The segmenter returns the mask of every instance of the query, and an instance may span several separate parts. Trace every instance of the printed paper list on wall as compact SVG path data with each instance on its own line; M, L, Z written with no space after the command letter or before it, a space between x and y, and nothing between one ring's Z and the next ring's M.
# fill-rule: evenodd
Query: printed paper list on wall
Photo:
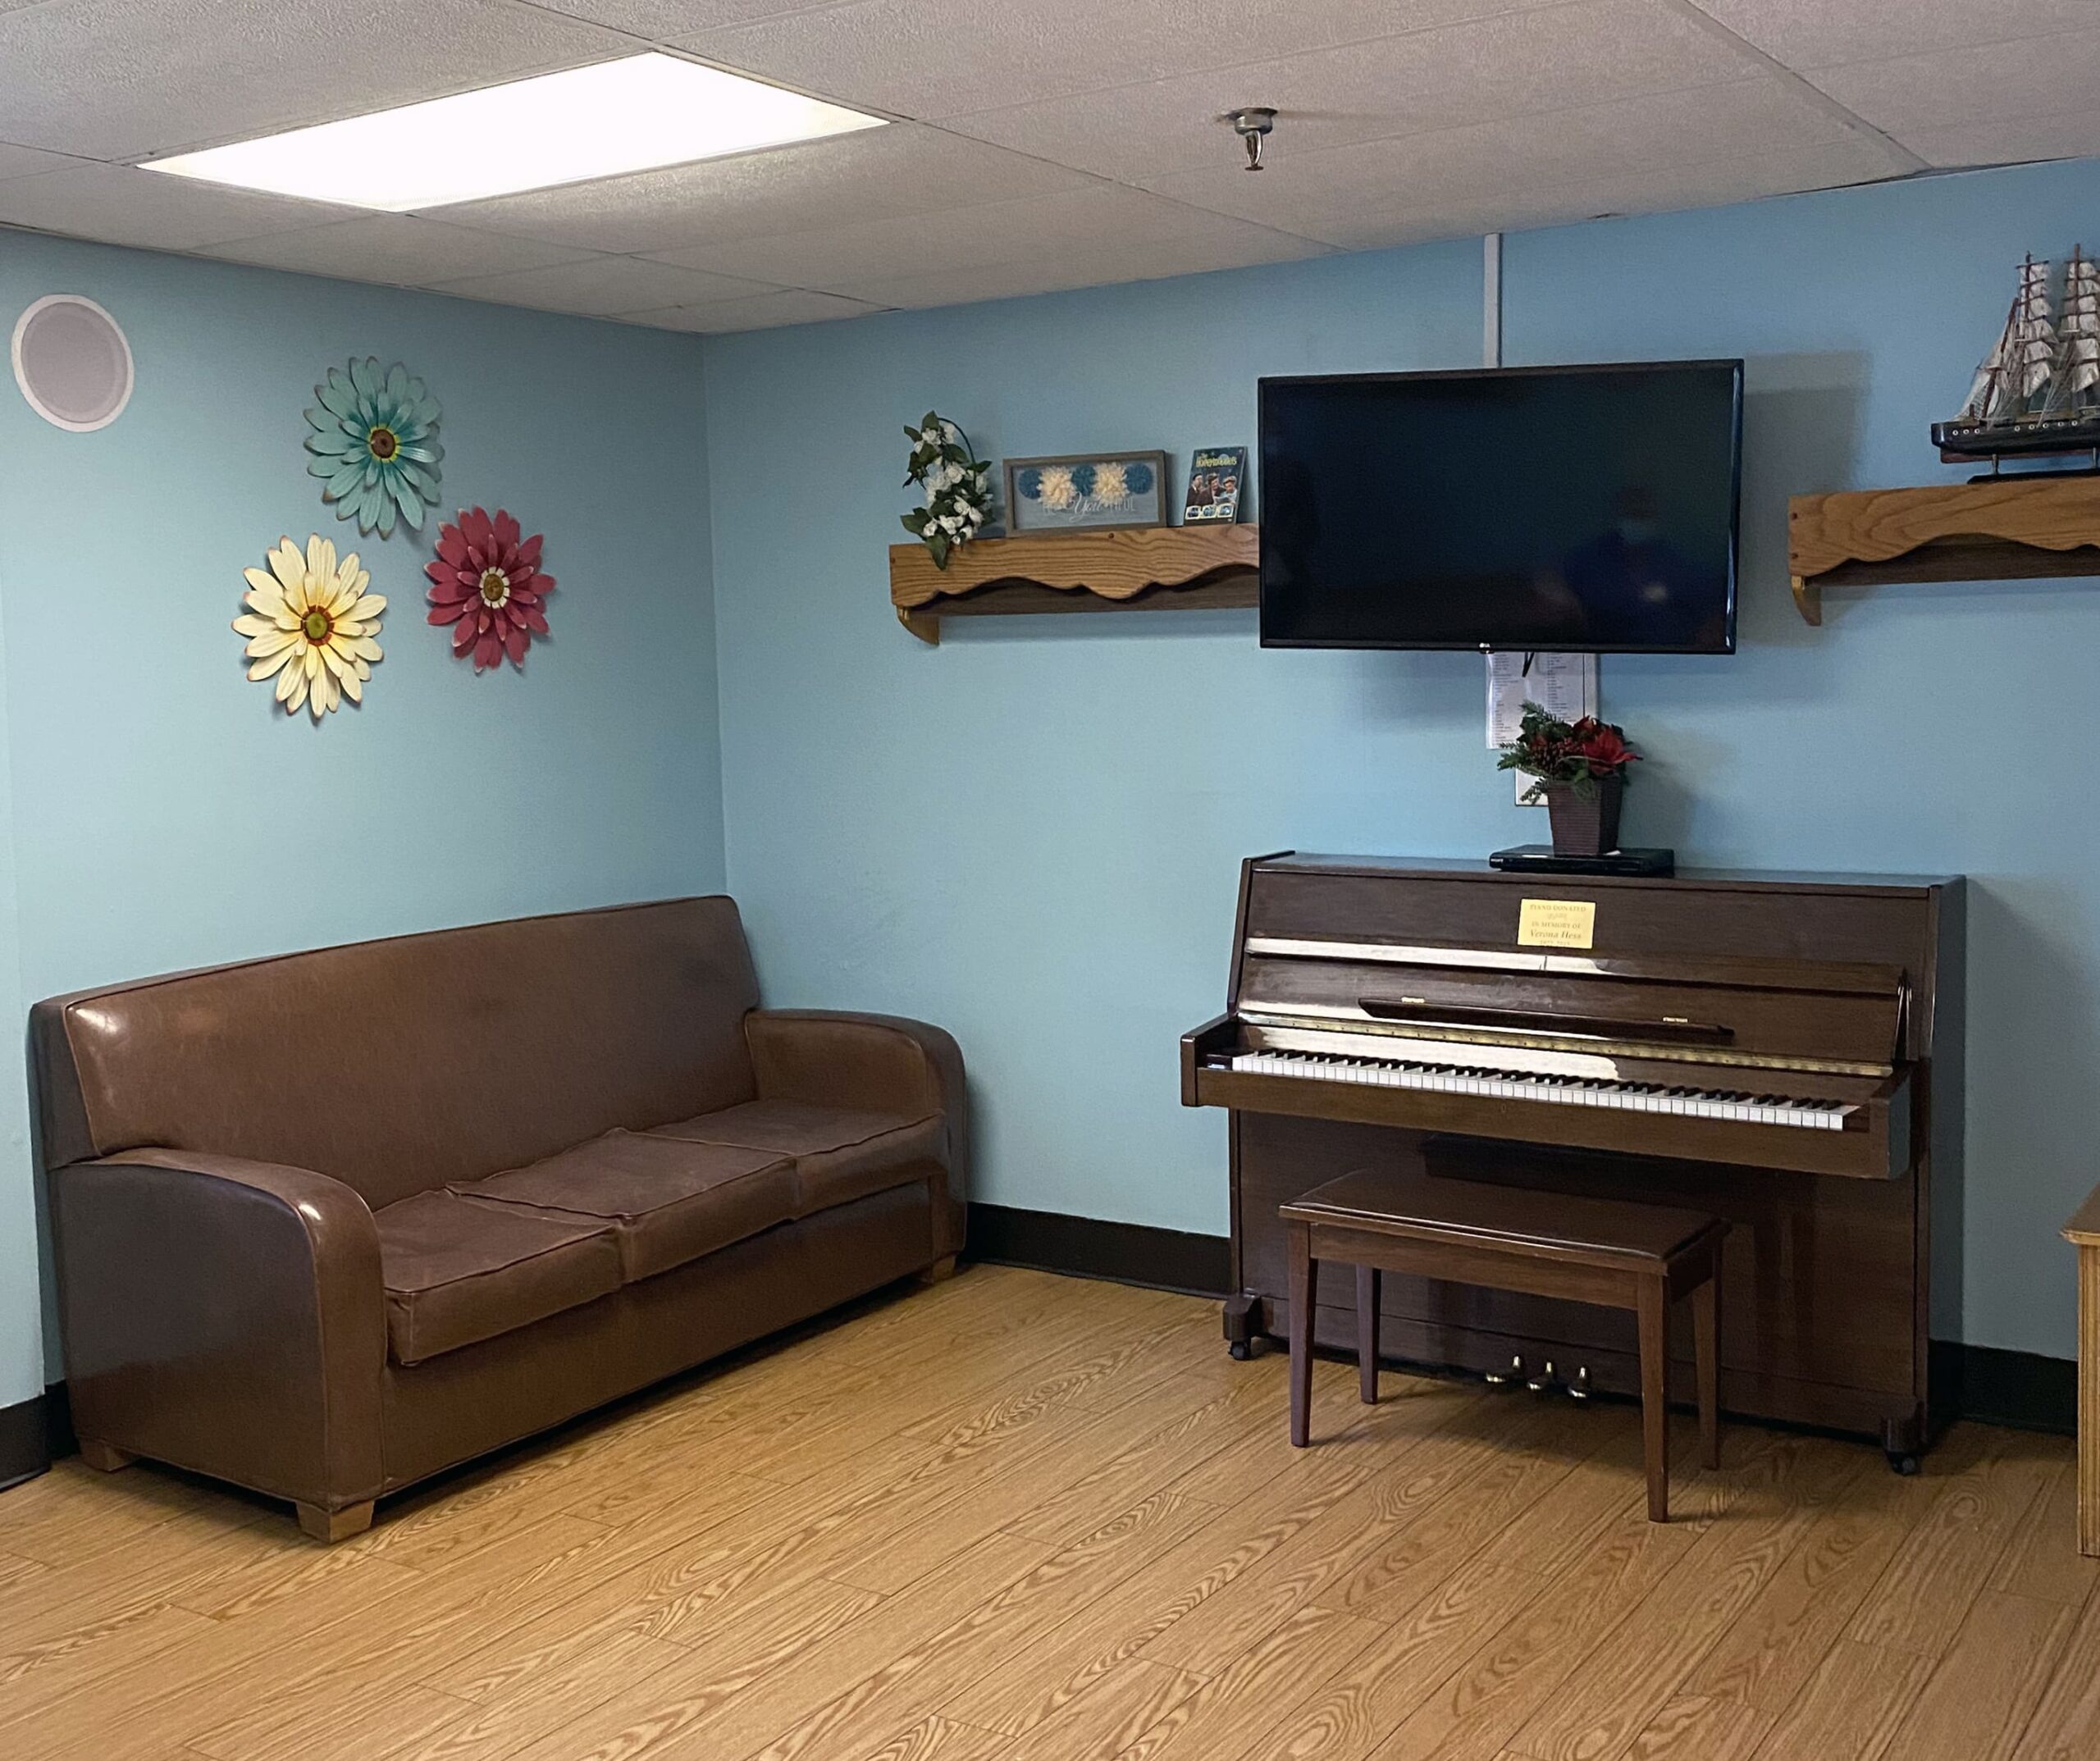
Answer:
M1598 712L1597 656L1589 654L1496 652L1486 655L1487 677L1486 746L1497 750L1517 739L1523 703L1535 701L1559 719L1571 723Z

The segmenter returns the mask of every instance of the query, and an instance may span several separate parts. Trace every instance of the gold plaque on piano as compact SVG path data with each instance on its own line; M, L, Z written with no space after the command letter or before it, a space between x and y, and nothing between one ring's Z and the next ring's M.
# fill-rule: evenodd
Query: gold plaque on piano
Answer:
M1555 899L1526 898L1521 901L1518 938L1518 945L1586 949L1592 947L1596 907L1594 901Z

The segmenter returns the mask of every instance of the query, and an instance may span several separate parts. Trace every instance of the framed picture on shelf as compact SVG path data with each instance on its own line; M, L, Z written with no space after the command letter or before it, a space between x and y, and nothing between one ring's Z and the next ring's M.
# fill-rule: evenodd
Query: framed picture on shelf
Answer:
M1184 509L1184 523L1234 522L1239 519L1242 486L1244 481L1247 451L1246 447L1204 448L1192 454Z
M1166 455L1162 450L1007 459L1004 464L1007 531L1013 533L1157 526L1166 523Z

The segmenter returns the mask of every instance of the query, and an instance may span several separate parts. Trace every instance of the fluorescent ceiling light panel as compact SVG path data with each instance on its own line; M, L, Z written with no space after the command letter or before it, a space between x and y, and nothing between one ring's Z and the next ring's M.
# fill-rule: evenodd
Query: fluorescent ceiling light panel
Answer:
M883 120L676 57L651 52L146 163L145 169L307 199L391 212L418 210L746 152L882 125Z

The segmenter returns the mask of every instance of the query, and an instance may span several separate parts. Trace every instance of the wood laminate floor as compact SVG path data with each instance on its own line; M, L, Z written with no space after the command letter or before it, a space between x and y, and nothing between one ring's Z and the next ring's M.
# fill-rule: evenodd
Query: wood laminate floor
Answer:
M104 1478L75 1461L0 1498L0 1753L12 1761L2038 1761L2100 1756L2100 1597L2074 1544L2072 1453L2068 1441L1963 1426L1906 1481L1872 1448L1734 1426L1718 1475L1693 1471L1690 1421L1678 1419L1677 1521L1644 1521L1636 1412L1389 1375L1379 1407L1358 1406L1349 1366L1317 1366L1313 1449L1286 1447L1283 1358L1228 1359L1213 1303L984 1267L745 1357L386 1507L370 1534L331 1549L304 1540L285 1511L147 1466Z

